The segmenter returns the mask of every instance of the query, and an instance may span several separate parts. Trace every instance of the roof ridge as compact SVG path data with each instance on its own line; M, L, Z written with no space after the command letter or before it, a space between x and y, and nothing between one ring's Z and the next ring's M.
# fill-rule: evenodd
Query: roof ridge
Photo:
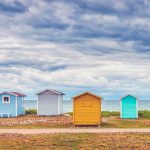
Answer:
M87 94L89 94L101 99L103 99L101 97L91 92L87 91L85 92L73 97L73 99L81 96Z
M58 94L65 95L65 94L56 90L52 89L47 89L43 91L37 93L36 95L38 95L46 91L50 91L55 93Z
M0 93L1 95L5 93L8 94L17 96L21 96L25 97L26 95L18 92L14 92L10 91L12 92L5 91Z

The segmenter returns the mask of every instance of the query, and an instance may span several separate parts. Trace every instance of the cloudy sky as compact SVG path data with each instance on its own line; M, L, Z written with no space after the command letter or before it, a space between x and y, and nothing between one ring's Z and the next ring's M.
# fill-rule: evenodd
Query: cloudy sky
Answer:
M62 91L66 94L66 100L75 95L85 91L90 91L102 96L105 99L117 99L127 94L132 94L142 99L150 99L150 0L108 0L110 1L102 0L0 0L0 91L19 91L28 95L28 99L33 99L37 98L34 94L44 89L50 88Z

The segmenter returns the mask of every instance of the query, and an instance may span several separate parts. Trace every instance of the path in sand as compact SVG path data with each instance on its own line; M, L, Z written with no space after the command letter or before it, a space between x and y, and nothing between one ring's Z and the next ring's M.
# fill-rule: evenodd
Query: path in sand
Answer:
M65 133L150 133L150 128L146 128L138 129L139 128L128 129L122 128L124 129L118 128L120 129L114 128L116 129L112 128L102 128L104 129L98 128L68 128L70 129L65 128L55 129L57 128L53 128L49 129L0 129L0 134L48 134Z

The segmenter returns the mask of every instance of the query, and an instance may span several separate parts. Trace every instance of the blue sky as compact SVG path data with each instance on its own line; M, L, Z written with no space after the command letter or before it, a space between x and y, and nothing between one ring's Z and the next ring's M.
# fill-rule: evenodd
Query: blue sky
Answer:
M59 90L66 93L65 99L69 99L75 95L85 91L90 91L101 96L105 99L118 99L127 94L132 94L142 99L150 99L150 85L150 1L146 0L108 0L110 1L102 0L37 0L0 0L0 86L1 91L9 90L10 91L18 91L28 94L27 99L36 99L35 93L48 88Z

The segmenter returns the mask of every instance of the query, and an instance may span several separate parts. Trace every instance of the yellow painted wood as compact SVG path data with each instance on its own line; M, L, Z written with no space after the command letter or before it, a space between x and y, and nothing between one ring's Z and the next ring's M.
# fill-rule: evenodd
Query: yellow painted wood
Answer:
M101 122L101 99L100 97L88 92L84 93L80 95L73 98L73 107L74 109L73 114L73 123L76 125L99 125Z

